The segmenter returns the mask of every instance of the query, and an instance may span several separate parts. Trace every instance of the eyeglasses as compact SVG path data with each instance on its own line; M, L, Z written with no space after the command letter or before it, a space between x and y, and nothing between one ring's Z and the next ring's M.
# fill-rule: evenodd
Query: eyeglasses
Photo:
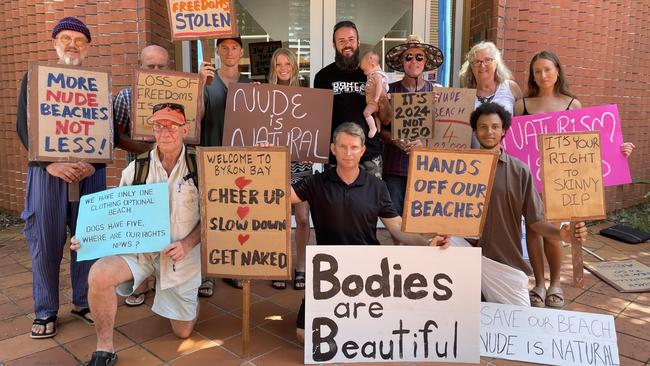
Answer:
M472 66L476 66L483 65L488 66L494 62L495 60L492 58L486 58L483 60L474 60L470 62Z
M176 103L160 103L153 106L153 113L154 113L160 110L167 108L181 112L184 116L184 106L180 104Z
M87 46L89 42L88 41L85 37L81 38L76 38L73 40L70 36L66 35L61 35L58 39L62 44L67 45L71 43L72 41L78 47L83 47Z
M425 57L425 55L421 54L416 54L414 55L410 53L409 53L404 56L404 61L409 62L413 60L414 59L419 62L420 62L424 61Z
M185 125L170 124L172 125L163 125L158 123L154 123L152 127L154 131L159 132L166 130L170 132L176 132L181 127Z

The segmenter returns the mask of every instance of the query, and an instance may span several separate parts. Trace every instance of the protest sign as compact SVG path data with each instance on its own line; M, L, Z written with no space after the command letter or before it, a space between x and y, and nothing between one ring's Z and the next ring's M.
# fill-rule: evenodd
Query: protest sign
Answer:
M304 363L379 362L393 362L422 361L479 363L479 317L481 256L479 248L452 248L392 246L320 246L307 246L305 302L305 334Z
M606 218L603 185L600 148L600 136L598 132L584 132L582 133L548 134L538 135L539 140L542 175L545 218L550 221L570 221Z
M416 148L410 152L406 195L404 203L402 231L414 233L433 233L473 237L479 237L484 224L498 157L495 152L474 150L453 151L436 149Z
M289 157L286 147L263 148L199 147L199 179L201 196L202 268L205 275L233 278L260 279L289 279L291 267L291 221L289 177Z
M110 77L108 72L62 65L48 65L44 63L29 62L27 110L29 142L29 161L58 161L81 160L92 163L111 163L113 158L113 131Z
M428 92L420 93L392 93L391 98L393 113L393 119L391 123L392 140L431 138L433 135L433 115L434 93Z
M251 75L254 76L259 75L268 76L271 67L271 59L274 52L283 46L281 41L271 41L269 42L258 42L249 44L249 53L251 69Z
M223 139L223 146L252 146L266 141L276 146L288 146L292 161L309 161L319 163L326 163L329 157L333 94L331 90L316 89L265 84L237 84L229 86L226 106Z
M481 356L551 365L619 365L619 359L614 318L610 315L593 314L589 313L482 302L481 306L480 319L481 324L480 337Z
M624 142L621 129L621 124L616 105L606 105L595 107L557 112L515 117L510 128L502 142L502 145L507 153L521 160L529 166L534 177L538 191L541 191L541 182L539 150L537 135L544 133L555 133L593 131L599 131L601 138L603 180L605 186L611 186L631 183L631 177L628 162L620 150L620 145Z
M234 0L204 0L200 1L190 0L167 0L167 5L169 16L171 33L173 41L204 39L215 38L226 38L237 34L236 9L234 5Z
M591 263L585 263L585 267L609 284L614 287L620 292L650 292L650 267L647 266L635 260L624 260L622 261L607 261Z
M428 147L448 149L470 149L471 143L472 129L470 123L470 116L474 109L476 94L476 89L454 88L435 87L434 90L435 95L433 112L434 124L434 131L433 136L428 142Z
M175 103L183 105L186 121L189 125L189 132L184 141L190 144L198 144L200 139L200 121L197 121L197 113L198 103L203 103L199 87L199 74L170 71L134 69L134 76L131 115L132 124L131 129L133 138L139 140L154 141L153 126L146 122L153 112L153 106L162 103Z
M80 201L79 212L76 229L76 237L80 244L77 260L88 260L116 254L157 252L170 244L170 220L168 184L165 182L156 184L125 186L111 189L83 196Z

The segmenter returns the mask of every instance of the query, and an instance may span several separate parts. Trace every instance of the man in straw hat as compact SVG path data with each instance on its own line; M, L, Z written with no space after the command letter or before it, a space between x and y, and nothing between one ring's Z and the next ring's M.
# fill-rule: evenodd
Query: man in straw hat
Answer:
M396 46L389 50L385 56L386 64L394 70L404 72L403 80L389 84L389 93L428 92L432 92L435 84L424 79L424 72L436 70L443 62L443 55L439 48L429 44L423 43L420 37L416 35L409 35L405 43ZM380 120L388 126L380 132L385 144L383 155L383 178L388 188L394 208L401 216L402 213L406 189L408 166L408 153L414 147L423 146L425 142L421 139L405 139L392 141L391 132L392 108L380 110Z
M91 164L81 161L57 162L46 162L30 161L28 169L24 210L20 216L25 222L24 233L32 258L33 295L35 316L31 330L31 338L49 338L57 335L57 316L59 308L59 272L68 230L75 234L79 202L68 202L68 183L78 183L81 196L106 189L105 164ZM80 20L73 17L64 17L54 27L51 34L53 47L58 57L58 63L62 65L81 66L89 51L91 40L90 29ZM70 314L90 325L94 324L87 302L87 276L93 261L76 261L76 253L71 253L70 259L73 309ZM17 110L17 133L25 149L30 150L27 119L27 86L28 76L26 72L22 81Z
M113 331L117 309L116 293L122 296L129 296L145 279L154 274L156 278L156 289L152 310L159 315L170 319L172 331L178 338L188 338L192 332L198 315L198 289L201 283L199 197L194 176L189 167L188 148L182 143L189 130L182 105L174 103L163 103L153 106L153 114L148 121L152 125L156 143L154 149L150 151L146 184L167 182L170 196L170 234L172 242L159 253L127 254L105 257L96 262L89 274L89 299L96 323L97 347L88 365L113 365L118 361L113 342ZM120 186L132 185L138 174L136 169L137 161L132 161L122 173ZM79 243L74 237L71 241L71 249L77 251Z

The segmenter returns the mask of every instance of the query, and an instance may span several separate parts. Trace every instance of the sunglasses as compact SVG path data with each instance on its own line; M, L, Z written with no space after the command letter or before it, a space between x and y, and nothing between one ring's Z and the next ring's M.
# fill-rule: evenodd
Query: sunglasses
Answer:
M416 61L421 62L425 60L425 56L422 54L418 54L414 55L410 53L409 53L404 56L404 60L407 62L413 61L414 57Z
M160 110L167 108L181 112L184 116L184 106L180 104L176 103L160 103L153 106L153 113L154 113Z

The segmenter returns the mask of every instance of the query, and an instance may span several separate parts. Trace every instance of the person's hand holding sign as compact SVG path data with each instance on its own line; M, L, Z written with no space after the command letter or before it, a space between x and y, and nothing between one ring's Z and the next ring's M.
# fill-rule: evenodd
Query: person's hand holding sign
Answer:
M49 174L55 177L59 178L63 180L67 183L71 183L78 182L86 176L83 171L81 166L77 163L62 163L57 162L47 165L46 169Z
M635 147L635 146L633 143L629 142L624 142L624 143L620 145L620 149L623 155L627 158L630 156Z
M95 173L95 169L93 165L89 163L85 162L77 162L76 165L77 165L82 176L81 176L80 180L84 179L94 174Z
M440 247L444 249L448 248L450 245L450 241L449 237L445 235L441 236L440 235L432 234L435 235L428 239L429 246L436 246Z
M175 262L183 260L187 255L193 247L193 245L184 244L183 240L182 240L171 243L162 251Z
M575 224L574 229L573 238L572 236L570 225L564 224L560 230L560 234L562 241L569 243L573 241L574 236L580 243L585 243L587 238L588 232L585 222L579 222Z
M202 62L200 66L199 72L201 84L203 86L208 78L214 78L216 71L216 69L214 65L207 62Z
M78 251L80 248L80 244L78 240L77 240L75 236L72 236L70 240L70 250L74 251Z

